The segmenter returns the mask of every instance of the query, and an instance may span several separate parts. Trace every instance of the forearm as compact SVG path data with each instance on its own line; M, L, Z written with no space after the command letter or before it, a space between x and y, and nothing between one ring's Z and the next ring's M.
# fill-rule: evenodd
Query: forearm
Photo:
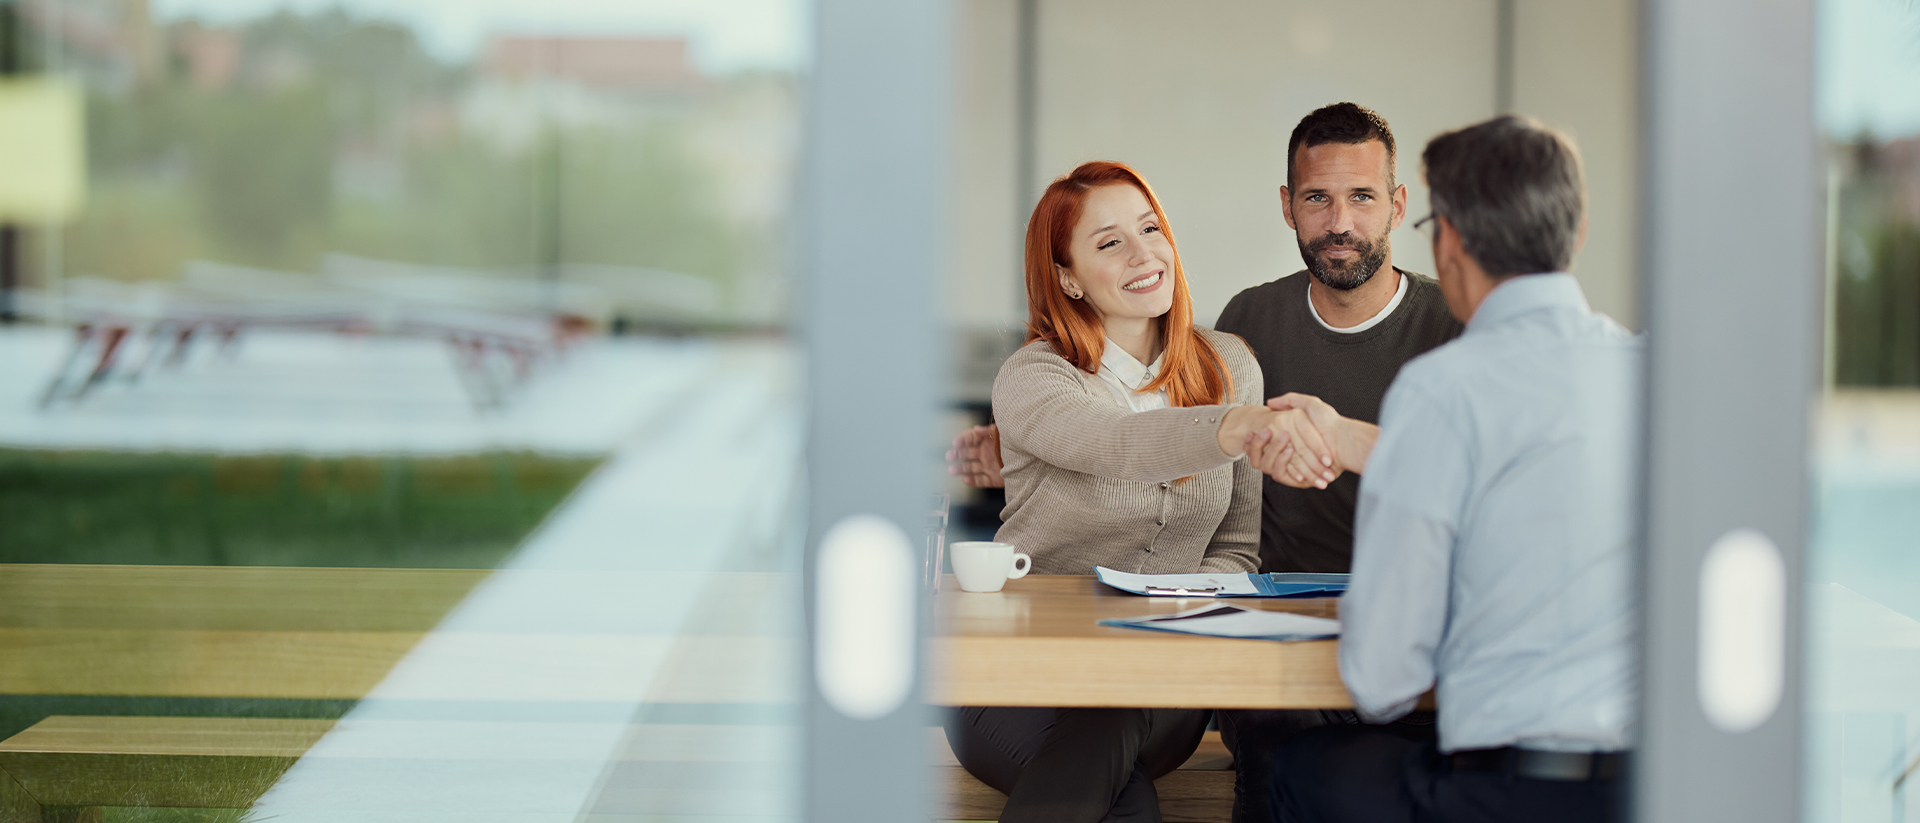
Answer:
M1224 456L1236 459L1245 453L1245 446L1248 436L1264 428L1275 415L1263 406L1249 405L1234 406L1226 413L1217 430L1217 443Z
M1033 415L999 414L1002 440L1051 465L1083 473L1138 482L1161 482L1213 469L1233 459L1219 448L1216 435L1228 407L1210 406L1131 412L1061 408L1042 410Z
M1341 601L1342 634L1339 655L1341 674L1360 714L1371 722L1387 722L1407 713L1434 683L1436 658L1445 627L1449 592L1452 533L1449 525L1381 501L1376 495L1364 494L1356 522L1352 583Z
M1101 387L1098 393L1088 391L1087 377L1056 356L1026 348L1007 361L993 386L993 406L1004 448L1022 451L1047 464L1086 474L1140 482L1161 482L1216 468L1232 458L1218 447L1216 434L1230 407L1220 405L1133 412L1116 406Z
M1343 471L1363 476L1379 435L1379 429L1377 425L1342 417L1335 454L1337 465Z

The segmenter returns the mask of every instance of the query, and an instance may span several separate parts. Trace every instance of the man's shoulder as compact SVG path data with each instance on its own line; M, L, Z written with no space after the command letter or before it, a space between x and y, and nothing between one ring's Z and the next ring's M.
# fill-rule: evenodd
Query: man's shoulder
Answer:
M1440 295L1436 292L1433 301L1441 303L1439 312L1444 315L1445 326L1437 317L1424 318L1429 328L1424 334L1433 338L1429 346L1411 357L1404 363L1394 381L1393 388L1405 387L1435 398L1456 394L1471 394L1472 375L1483 369L1498 369L1500 351L1486 349L1485 340L1463 336L1464 327L1446 309Z
M1305 269L1278 279L1242 290L1231 299L1221 314L1221 325L1232 326L1232 321L1254 317L1269 317L1284 310L1284 307L1304 299L1307 291L1300 278L1309 276ZM1237 328L1225 328L1226 332L1241 333Z
M1477 330L1475 334L1457 336L1407 361L1397 380L1433 396L1458 395L1472 397L1488 375L1538 374L1542 379L1572 378L1595 364L1612 362L1634 364L1644 356L1645 336L1628 331L1606 315L1563 313L1558 326L1547 327L1538 322L1506 325Z
M1230 350L1242 350L1246 348L1243 340L1237 333L1222 331L1195 324L1193 328L1198 335L1209 344L1220 350L1224 353Z
M1407 269L1395 267L1397 271L1409 278L1409 294L1418 291L1430 291L1438 295L1439 285L1435 277Z
M1400 269L1408 284L1407 295L1403 304L1410 308L1416 319L1425 321L1439 328L1450 330L1449 338L1456 336L1464 327L1451 313L1437 279L1421 273Z
M1399 374L1395 382L1411 385L1429 384L1436 388L1444 388L1459 385L1458 377L1465 371L1469 371L1482 365L1486 360L1473 351L1472 341L1455 338L1408 359Z

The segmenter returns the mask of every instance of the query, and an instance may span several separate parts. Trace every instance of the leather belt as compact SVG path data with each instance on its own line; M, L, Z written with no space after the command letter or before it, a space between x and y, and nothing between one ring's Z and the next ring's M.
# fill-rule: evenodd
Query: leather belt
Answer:
M1444 756L1450 770L1472 772L1491 772L1538 780L1565 781L1613 780L1621 774L1624 757L1619 752L1585 753L1545 751L1509 747L1460 751Z

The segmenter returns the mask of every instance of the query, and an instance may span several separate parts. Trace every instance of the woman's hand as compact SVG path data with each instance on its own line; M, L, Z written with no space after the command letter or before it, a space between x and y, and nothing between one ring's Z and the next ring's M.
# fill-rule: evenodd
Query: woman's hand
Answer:
M1305 412L1297 409L1278 410L1265 407L1247 406L1230 409L1218 433L1222 451L1231 456L1247 455L1255 468L1274 477L1278 482L1305 487L1331 482L1337 475L1333 451L1329 441L1311 422Z
M1005 487L998 430L996 425L974 427L963 432L954 439L952 448L946 453L949 475L960 476L968 486L979 488L1001 488Z
M1280 445L1261 449L1249 448L1249 458L1256 469L1285 485L1297 488L1325 488L1340 475L1335 442L1307 416L1305 411L1297 409L1279 410L1269 425L1270 436L1267 443Z
M1254 465L1281 483L1298 488L1324 488L1342 472L1363 473L1378 435L1378 426L1340 416L1332 406L1311 395L1292 393L1268 400L1268 407L1284 414L1304 415L1308 426L1322 437L1330 451L1316 453L1311 460L1303 461L1298 455L1269 446L1253 456Z

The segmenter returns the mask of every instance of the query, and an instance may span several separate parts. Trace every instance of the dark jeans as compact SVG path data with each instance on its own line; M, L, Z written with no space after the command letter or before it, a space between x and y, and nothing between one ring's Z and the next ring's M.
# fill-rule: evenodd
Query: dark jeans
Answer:
M1282 746L1274 758L1270 802L1277 815L1272 819L1289 823L1491 823L1611 823L1621 806L1617 780L1561 781L1531 779L1490 772L1453 771L1445 766L1434 744L1415 742L1377 727L1326 726L1301 733Z
M1009 707L962 707L948 713L946 732L956 756L972 775L1009 796L1000 823L1097 823L1157 823L1162 819L1152 780L1174 770L1194 752L1206 728L1209 712L1202 710L1136 709L1065 709Z
M1362 721L1354 712L1342 710L1221 710L1216 715L1224 744L1233 756L1236 775L1232 820L1236 823L1265 823L1277 817L1270 802L1272 777L1275 773L1275 757L1283 744L1306 731L1324 726L1362 726ZM1415 742L1433 742L1436 738L1435 715L1431 712L1415 712L1399 721L1375 727Z

